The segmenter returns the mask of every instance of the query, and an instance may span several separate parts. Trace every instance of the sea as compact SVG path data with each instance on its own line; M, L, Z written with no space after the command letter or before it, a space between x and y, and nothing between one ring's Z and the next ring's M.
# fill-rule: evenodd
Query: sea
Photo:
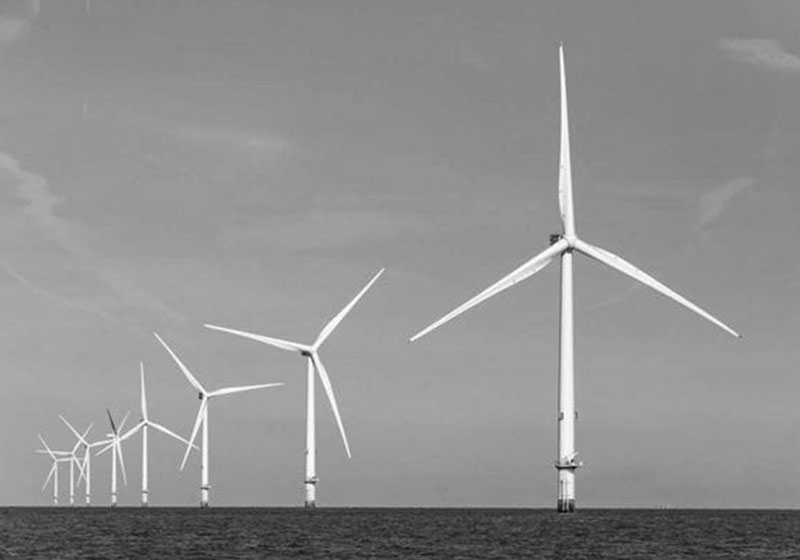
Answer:
M365 559L422 558L445 559L557 558L562 559L779 559L800 558L800 510L703 510L583 509L569 515L535 509L338 508L208 508L69 508L65 507L37 508L0 508L0 559L273 559L290 558L315 559Z

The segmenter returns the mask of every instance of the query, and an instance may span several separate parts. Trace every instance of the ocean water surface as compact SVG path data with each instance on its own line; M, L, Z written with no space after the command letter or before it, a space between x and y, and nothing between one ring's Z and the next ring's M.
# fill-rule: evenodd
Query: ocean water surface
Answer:
M309 511L299 508L212 508L205 510L190 508L4 508L0 509L0 558L83 559L159 559L198 558L233 559L290 558L326 559L333 558L365 559L370 558L509 558L632 559L727 558L768 559L800 558L800 511L750 510L615 510L583 509L573 515L558 515L550 510L524 509L430 509L324 508Z

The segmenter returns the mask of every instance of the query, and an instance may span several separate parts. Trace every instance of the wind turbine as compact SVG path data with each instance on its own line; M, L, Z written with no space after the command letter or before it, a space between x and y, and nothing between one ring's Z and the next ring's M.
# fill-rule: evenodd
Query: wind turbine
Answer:
M106 409L108 418L113 432L106 435L111 439L108 445L99 451L98 456L111 449L112 461L111 498L111 507L116 507L118 502L117 491L117 460L119 460L123 478L124 485L127 485L125 466L122 453L120 432L122 432L129 413L126 413L118 429L109 410Z
M88 453L88 449L86 439L85 439L92 428L93 423L85 430L83 434L78 433L61 414L59 417L75 435L77 440L73 448L71 453L73 460L70 466L70 505L74 505L74 464L78 464L80 472L78 483L84 478L85 472L85 468L84 470L86 460L84 454L84 459L83 464L80 462L76 454L79 447L83 444L85 448L85 454Z
M561 286L558 441L558 457L555 466L558 471L558 492L557 511L562 512L573 512L575 507L575 471L581 464L576 460L575 441L574 371L573 322L573 252L581 253L625 274L670 298L736 337L738 333L702 309L615 254L590 244L579 238L576 233L572 190L566 86L563 45L559 48L560 62L561 133L559 176L559 204L563 231L549 236L552 245L492 285L412 337L413 342L476 305L540 271L559 256L561 263Z
M74 468L77 463L81 476L83 475L83 468L77 457L76 452L80 446L80 442L77 442L74 446L71 451L51 451L45 444L46 450L36 450L40 453L47 453L51 455L58 455L63 456L58 460L61 462L68 460L70 461L69 468L70 477L69 484L69 502L70 506L74 506L75 496L75 476ZM86 433L91 429L91 425L87 430Z
M69 456L71 452L57 451L52 451L40 434L37 434L38 438L45 448L44 452L47 453L53 462L48 475L41 489L44 490L52 477L53 480L53 505L58 506L58 463L73 460Z
M254 390L273 387L282 386L284 383L274 383L222 388L215 391L207 391L199 382L158 334L154 333L157 339L168 352L179 367L189 382L198 392L198 397L201 402L193 429L180 469L183 470L191 450L201 422L203 426L201 456L201 466L200 507L209 507L209 462L208 457L209 451L208 428L208 402L215 397Z
M145 508L148 504L148 428L151 427L177 440L197 449L197 447L160 424L156 423L149 419L147 409L143 363L140 363L141 397L141 409L142 417L141 421L124 435L120 437L120 441L124 441L140 431L142 434L142 478L141 505Z
M305 483L305 507L310 508L316 507L316 498L315 487L318 482L316 471L315 403L315 389L314 372L316 371L325 390L339 429L348 458L351 458L351 453L329 376L318 354L319 348L338 325L385 270L382 268L356 296L353 300L340 311L322 330L314 343L310 345L287 341L233 329L206 324L207 328L229 333L277 347L285 350L298 352L307 359L307 406Z
M85 479L85 502L86 506L91 506L91 450L92 448L111 443L112 439L101 440L90 444L84 437L88 434L88 430L82 435L69 423L65 417L60 415L60 418L78 439L79 443L83 444L85 452L81 469L82 471L77 482L80 484L81 480Z

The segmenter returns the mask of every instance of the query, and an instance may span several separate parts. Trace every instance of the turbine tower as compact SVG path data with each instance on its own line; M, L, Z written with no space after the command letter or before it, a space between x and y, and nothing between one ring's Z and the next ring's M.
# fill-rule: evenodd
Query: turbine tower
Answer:
M195 447L193 443L201 422L203 426L201 457L201 466L200 507L209 507L209 464L208 455L209 451L208 430L208 402L215 397L259 389L280 386L284 383L274 383L224 388L209 392L205 389L158 334L154 333L155 337L165 348L179 367L191 385L198 391L201 402L193 429L180 469L183 470L192 447Z
M340 311L322 330L314 343L310 345L293 342L208 324L204 325L208 328L229 333L254 340L286 350L298 352L307 359L307 411L305 467L305 508L316 508L316 497L315 488L318 481L316 470L315 404L315 385L314 372L316 371L325 390L339 429L348 458L351 458L349 446L329 376L318 354L318 350L332 332L385 270L381 269L356 296L353 300Z
M113 432L106 435L110 438L110 443L104 448L99 451L97 455L101 455L110 449L112 450L112 467L111 490L111 507L116 507L118 502L117 489L117 460L119 460L123 478L123 485L127 485L125 465L122 453L120 433L123 429L129 413L126 413L118 428L116 425L109 410L107 408L107 414Z
M120 437L120 441L124 441L137 433L141 430L142 436L142 475L141 506L146 507L148 504L148 428L151 427L177 440L197 449L193 444L161 425L149 419L147 409L143 363L140 362L141 400L141 408L142 418L139 423L126 433Z
M713 323L735 337L739 337L738 333L702 309L615 254L585 242L576 235L571 174L568 116L563 45L559 49L560 74L561 131L558 196L563 232L550 236L552 245L480 293L412 337L413 342L476 305L540 271L558 257L561 262L561 292L560 321L558 431L558 455L555 465L558 472L558 489L557 512L572 512L575 508L575 471L581 464L576 460L575 439L574 368L573 278L573 252L581 253L626 275L661 293Z

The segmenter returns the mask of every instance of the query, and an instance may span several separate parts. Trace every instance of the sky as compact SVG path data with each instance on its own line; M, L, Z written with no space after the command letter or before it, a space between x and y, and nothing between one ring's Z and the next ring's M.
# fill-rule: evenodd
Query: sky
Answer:
M145 362L150 417L187 436L199 403L195 392L151 334L158 331L207 388L283 381L284 387L220 398L210 408L210 470L213 505L301 505L305 435L305 365L298 355L203 328L209 322L308 343L382 266L386 271L320 351L332 379L353 454L348 460L329 407L318 389L318 501L321 506L484 506L555 507L559 267L554 265L411 345L409 337L546 247L550 233L558 232L558 43L565 43L577 234L626 258L743 333L740 341L634 281L579 255L575 267L577 448L585 465L577 474L577 507L795 507L800 500L798 423L800 292L800 110L800 4L788 1L625 2L425 1L92 0L0 1L0 355L0 504L47 505L51 492L41 490L50 462L35 452L40 432L55 449L73 445L59 413L98 439L109 431L104 409L138 420L139 361ZM184 448L156 434L151 436L150 501L155 505L198 504L199 456L178 471ZM124 446L128 478L120 503L138 504L140 441L137 436ZM93 500L107 503L111 461L104 455L93 462Z

